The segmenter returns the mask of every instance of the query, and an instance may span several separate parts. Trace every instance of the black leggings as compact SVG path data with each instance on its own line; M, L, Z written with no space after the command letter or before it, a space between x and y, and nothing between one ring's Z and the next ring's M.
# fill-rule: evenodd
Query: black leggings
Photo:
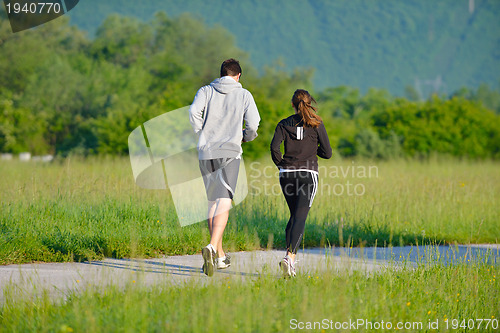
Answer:
M294 171L286 172L280 172L279 178L282 191L284 195L290 211L290 218L285 230L286 234L286 240L287 250L292 253L296 253L302 239L305 227L305 222L310 208L317 190L318 180L317 174L309 171Z

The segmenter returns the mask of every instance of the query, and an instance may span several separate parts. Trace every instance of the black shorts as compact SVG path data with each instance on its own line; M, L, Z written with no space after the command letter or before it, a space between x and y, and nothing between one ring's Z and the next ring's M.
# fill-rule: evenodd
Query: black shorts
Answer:
M209 201L215 201L220 198L226 198L233 199L234 193L236 189L237 180L239 171L240 159L232 158L217 158L219 159L199 160L199 165L205 186L207 197Z

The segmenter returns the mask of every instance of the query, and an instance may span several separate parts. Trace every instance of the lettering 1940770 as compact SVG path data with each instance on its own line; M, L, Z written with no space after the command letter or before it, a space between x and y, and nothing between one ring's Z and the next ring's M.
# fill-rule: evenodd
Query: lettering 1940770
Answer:
M56 14L61 13L62 9L60 3L56 2L30 2L32 3L24 2L19 2L11 1L13 2L6 3L5 6L8 14L17 14L21 13L30 14Z

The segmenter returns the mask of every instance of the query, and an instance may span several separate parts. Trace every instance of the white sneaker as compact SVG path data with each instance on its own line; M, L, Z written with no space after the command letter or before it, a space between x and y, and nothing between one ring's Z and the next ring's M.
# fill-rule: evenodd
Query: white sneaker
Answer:
M280 261L279 265L283 273L283 275L285 278L294 277L296 276L295 266L293 262L289 256L287 255Z
M203 267L203 271L207 276L211 276L214 274L215 258L216 252L211 245L210 243L209 245L208 245L202 249L202 254L204 261Z
M227 253L224 257L221 257L216 259L216 263L217 269L221 269L228 268L231 264L230 257Z

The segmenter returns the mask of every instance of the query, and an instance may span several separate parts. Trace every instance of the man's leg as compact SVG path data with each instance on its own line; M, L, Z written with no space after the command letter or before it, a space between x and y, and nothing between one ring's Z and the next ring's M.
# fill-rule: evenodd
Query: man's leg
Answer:
M203 267L203 271L207 276L212 276L216 267L216 252L219 252L219 248L211 243L202 249L202 254L204 261ZM207 222L210 234L211 240L212 242L214 235L214 227L218 224L217 217L219 206L219 198L215 201L208 201L208 211Z
M211 224L211 239L210 243L217 251L218 257L223 257L225 254L222 248L222 243L223 233L227 224L229 213L231 206L231 199L227 198L219 198L211 208L208 213L214 213L209 216L209 230Z
M207 189L207 195L211 200L218 198L214 201L208 201L208 212L207 221L211 238L210 244L201 250L204 261L203 271L207 276L212 276L215 268L226 268L230 266L230 262L222 247L222 240L224 231L227 224L229 212L233 200L229 198L233 192L231 189L235 189L236 185L239 168L239 160L222 159L224 160L209 160L209 162L203 162L202 167L209 166L209 171L208 176L204 178ZM209 183L208 181L209 177L213 177Z
M213 223L213 218L215 211L216 205L216 201L208 201L208 220L207 218L209 233L210 233L210 237L212 237Z
M208 201L208 219L207 219L209 231L211 239L212 239L213 229L213 221L215 216L217 205L217 201ZM224 257L225 253L222 247L222 236L217 246L215 248L219 257ZM227 217L226 220L227 222Z

